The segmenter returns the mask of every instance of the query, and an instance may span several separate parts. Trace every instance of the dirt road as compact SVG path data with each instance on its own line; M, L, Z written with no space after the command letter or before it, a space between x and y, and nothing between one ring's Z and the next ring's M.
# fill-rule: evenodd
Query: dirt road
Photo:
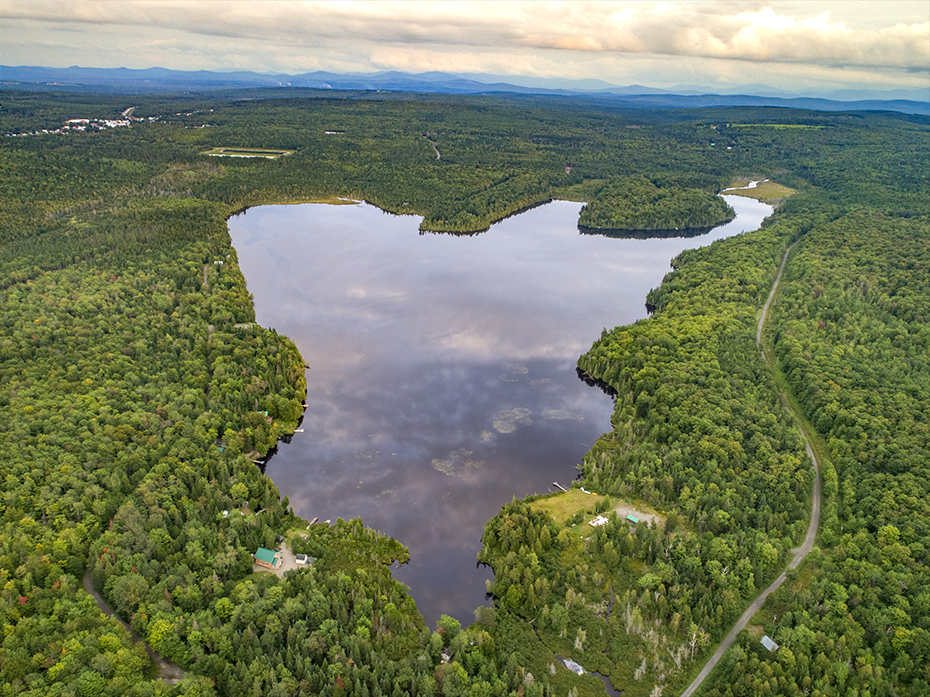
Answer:
M681 697L691 697L716 666L738 634L761 607L770 594L776 591L786 581L786 572L782 572L749 606L730 631L699 674L683 693ZM821 503L821 483L818 462L802 428L802 437L805 443L806 450L813 463L815 477L812 494L812 508L809 526L801 546L792 550L793 556L788 566L791 570L799 565L811 550L815 540L819 522ZM767 312L774 297L790 252L798 242L796 242L787 249L771 291L762 311L757 330L757 345L761 348L762 331ZM800 415L796 415L800 421Z
M184 671L175 664L162 657L147 644L143 642L149 656L158 667L158 677L168 684L176 683L185 677ZM134 641L143 641L139 635L119 617L102 597L94 588L90 576L89 569L84 574L83 583L84 589L91 595L97 605L104 614L120 623L130 634Z
M437 143L436 143L428 138L425 138L432 146L436 155L437 160L441 160L441 155L439 150L438 149Z
M761 348L761 337L764 324L768 310L773 300L787 261L788 256L793 248L797 245L797 241L787 248L779 269L771 291L763 307L762 312L757 329L757 347Z

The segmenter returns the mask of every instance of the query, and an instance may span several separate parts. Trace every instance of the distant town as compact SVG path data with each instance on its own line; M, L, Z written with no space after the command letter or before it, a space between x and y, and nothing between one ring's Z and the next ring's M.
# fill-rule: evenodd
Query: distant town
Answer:
M69 119L60 127L55 129L38 129L34 131L15 133L4 133L2 137L19 137L52 134L66 134L74 132L88 132L101 131L113 128L128 127L135 123L154 122L161 121L166 122L171 117L158 115L145 118L133 117L134 107L130 107L122 112L120 119L75 118ZM177 112L173 116L191 116L204 111L192 111L190 112ZM209 127L209 124L203 124L195 127L202 128Z

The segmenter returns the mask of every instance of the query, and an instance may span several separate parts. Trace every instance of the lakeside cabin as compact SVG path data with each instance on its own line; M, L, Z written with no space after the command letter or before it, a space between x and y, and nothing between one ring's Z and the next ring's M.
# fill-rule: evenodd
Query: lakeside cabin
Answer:
M253 556L256 565L264 567L275 571L283 562L283 558L280 552L277 552L260 547Z

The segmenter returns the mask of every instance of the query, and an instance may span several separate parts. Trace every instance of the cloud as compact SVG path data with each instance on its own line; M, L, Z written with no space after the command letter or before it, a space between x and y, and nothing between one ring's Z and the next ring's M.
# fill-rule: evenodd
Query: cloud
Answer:
M930 61L930 22L899 24L879 29L855 29L823 12L803 19L765 6L735 13L731 3L539 3L283 2L223 2L221 12L214 2L6 2L3 11L5 19L87 27L143 27L179 30L203 36L258 40L304 46L354 41L383 46L531 47L537 49L667 55L797 63L816 61L829 64L926 69Z
M778 13L770 7L736 14L711 13L704 6L692 4L656 5L651 10L629 10L619 13L609 13L607 7L592 7L597 21L589 19L582 25L553 25L548 31L528 33L521 43L539 49L571 50L727 59L758 62L813 63L832 66L846 65L927 70L930 65L930 22L915 24L901 24L881 29L853 29L841 22L832 22L827 12L804 19Z
M682 80L745 81L749 74L754 82L767 75L789 84L850 83L849 69L873 84L918 86L930 67L930 31L925 2L872 3L775 0L768 2L448 2L170 2L163 0L112 2L50 2L46 0L6 0L0 5L5 63L149 67L156 65L184 69L249 69L293 73L319 69L352 72L392 69L415 71L436 70L545 77L596 77L622 83L643 80L659 86L679 84Z

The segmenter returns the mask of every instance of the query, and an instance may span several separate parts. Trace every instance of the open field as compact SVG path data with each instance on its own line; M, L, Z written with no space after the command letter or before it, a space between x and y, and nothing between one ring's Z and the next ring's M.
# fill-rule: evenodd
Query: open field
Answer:
M568 525L575 514L582 513L585 524L595 517L594 509L596 505L609 497L582 491L578 489L572 489L565 493L559 492L529 503L531 508L545 512L561 525ZM609 505L602 515L607 515L611 507L619 517L624 518L629 514L635 515L643 524L653 523L657 525L664 524L665 517L658 514L644 504L635 507L625 503L618 503Z
M579 512L593 511L595 505L607 497L584 492L578 489L572 489L567 492L554 494L529 503L530 507L536 510L544 511L552 517L561 525L565 525L573 515Z
M745 128L754 127L761 128L784 129L820 130L826 127L822 125L796 124L780 124L782 123L764 124L728 124L728 127L735 128Z
M212 156L227 157L262 158L273 159L292 154L294 151L284 150L280 150L249 148L216 147L200 154Z
M795 190L772 181L764 181L751 188L733 189L725 191L726 195L737 195L755 199L766 203L771 204L789 197L798 192Z

